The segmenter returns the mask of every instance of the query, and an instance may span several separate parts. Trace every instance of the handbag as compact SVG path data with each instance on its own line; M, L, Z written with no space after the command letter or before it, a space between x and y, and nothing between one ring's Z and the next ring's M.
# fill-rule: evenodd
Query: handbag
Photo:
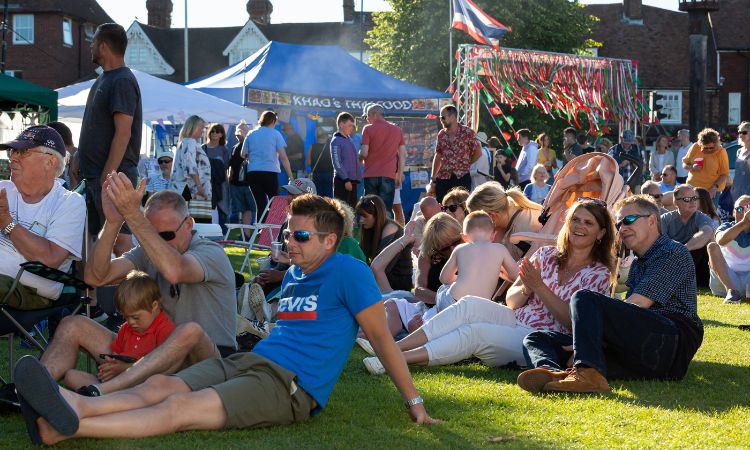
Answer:
M206 199L201 199L193 198L188 203L188 211L189 215L195 219L211 219L211 210L212 208L211 201Z

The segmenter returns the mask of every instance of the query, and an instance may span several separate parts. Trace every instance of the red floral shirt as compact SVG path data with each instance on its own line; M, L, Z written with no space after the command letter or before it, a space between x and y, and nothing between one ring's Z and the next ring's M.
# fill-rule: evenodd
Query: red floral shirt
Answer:
M470 169L472 156L474 152L480 145L475 136L474 132L468 127L459 124L457 130L450 135L445 128L438 133L436 151L441 157L441 165L437 175L433 174L433 177L437 179L449 179L453 174L457 177L461 177L468 173Z

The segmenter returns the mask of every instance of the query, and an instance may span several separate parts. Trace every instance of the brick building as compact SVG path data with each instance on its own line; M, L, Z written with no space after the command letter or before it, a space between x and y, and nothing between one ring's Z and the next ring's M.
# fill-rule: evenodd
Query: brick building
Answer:
M8 3L8 31L6 36L7 52L5 69L7 74L19 77L31 82L53 89L94 77L96 65L91 62L90 43L97 25L113 21L95 0L19 0ZM0 18L3 14L3 6L0 2Z
M636 60L639 64L640 88L646 100L652 91L662 96L663 113L668 115L648 135L657 134L661 128L671 132L687 127L689 110L689 80L690 74L688 13L642 5L642 0L623 0L619 3L588 5L585 11L599 18L592 37L603 44L597 51L598 56ZM706 104L706 124L722 132L726 139L731 137L740 121L750 119L750 29L744 24L746 13L750 12L750 2L746 0L720 0L720 10L711 14L712 33L708 40L708 68Z
M184 59L184 28L171 28L172 0L148 0L146 4L148 12L148 23L133 22L128 28L129 43L125 58L127 66L168 80L180 83L210 74L243 60L272 40L288 43L315 45L339 45L356 57L362 55L365 62L370 50L363 42L365 33L373 27L371 13L355 11L354 0L343 0L343 22L271 24L273 6L271 0L249 0L244 11L238 9L237 14L249 14L245 26L200 28L188 28L189 71L186 78Z

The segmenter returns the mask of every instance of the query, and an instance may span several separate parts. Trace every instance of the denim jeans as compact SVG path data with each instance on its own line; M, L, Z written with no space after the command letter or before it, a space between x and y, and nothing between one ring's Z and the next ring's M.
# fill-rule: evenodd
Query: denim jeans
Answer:
M570 304L573 333L572 337L559 332L539 331L529 334L524 341L524 354L530 366L562 370L570 354L561 348L566 345L574 345L574 366L582 365L594 368L609 378L632 379L670 379L669 374L679 343L677 326L669 318L640 307L587 290L580 290L573 295Z
M315 171L312 176L313 183L315 184L318 195L331 198L333 197L333 172Z
M395 188L395 180L388 177L369 177L364 179L364 183L365 195L376 195L380 197L385 204L388 217L393 218L392 210Z

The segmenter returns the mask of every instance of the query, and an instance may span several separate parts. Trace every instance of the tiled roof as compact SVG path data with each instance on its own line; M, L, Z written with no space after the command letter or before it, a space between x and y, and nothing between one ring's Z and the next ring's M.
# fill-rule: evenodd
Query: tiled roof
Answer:
M9 13L56 13L68 15L98 25L103 23L114 22L109 16L101 7L96 0L24 0L18 3L13 2L9 3Z

